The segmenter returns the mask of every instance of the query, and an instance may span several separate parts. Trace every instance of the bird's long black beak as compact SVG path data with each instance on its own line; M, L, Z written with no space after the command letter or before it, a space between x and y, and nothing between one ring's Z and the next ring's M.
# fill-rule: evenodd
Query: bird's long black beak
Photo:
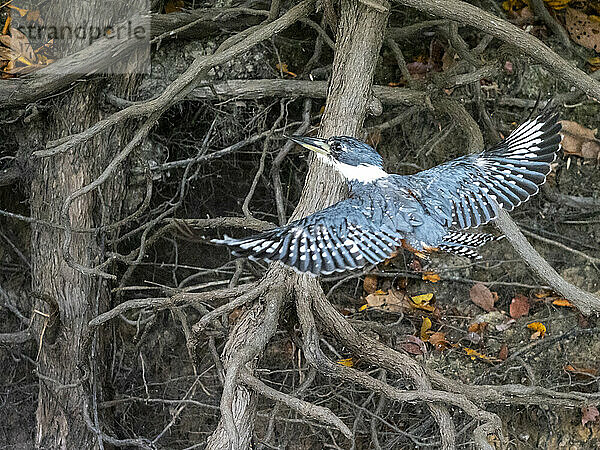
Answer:
M287 138L309 150L313 151L320 154L326 155L330 155L330 147L326 139L310 137L298 136L284 136Z

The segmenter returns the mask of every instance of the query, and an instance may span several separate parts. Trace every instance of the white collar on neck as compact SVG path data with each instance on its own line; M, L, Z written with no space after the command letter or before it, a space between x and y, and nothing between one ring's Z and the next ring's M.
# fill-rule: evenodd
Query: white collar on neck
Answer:
M317 157L324 163L333 167L348 181L356 181L366 183L374 181L380 178L387 177L389 174L380 167L368 164L362 164L358 166L349 165L332 159L331 157L325 155L317 154Z

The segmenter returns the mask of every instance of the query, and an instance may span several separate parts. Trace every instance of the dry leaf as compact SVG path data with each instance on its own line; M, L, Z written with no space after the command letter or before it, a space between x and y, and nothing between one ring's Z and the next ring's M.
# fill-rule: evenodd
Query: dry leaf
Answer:
M489 323L484 321L482 322L476 322L469 325L468 330L471 333L483 334L487 328L489 324Z
M490 363L499 361L498 358L490 357L480 353L472 349L465 347L464 346L464 351L470 356L472 360L479 359Z
M369 294L373 293L377 290L378 278L376 275L366 275L364 280L363 283L363 290Z
M553 291L543 289L545 290L542 290L535 292L534 296L538 299L543 299L549 297L553 295Z
M568 155L573 155L589 159L596 160L600 159L600 141L595 136L597 129L589 129L575 122L566 121L561 121L563 138L562 143L563 152Z
M489 312L495 309L494 306L495 301L497 298L497 294L490 291L486 286L481 283L476 283L470 290L470 298L473 303L479 306L486 311Z
M18 55L17 59L23 58L31 64L36 62L37 58L29 41L26 35L14 28L10 28L10 36L6 35L0 35L0 43L11 49Z
M596 406L588 406L582 408L582 418L581 422L584 427L588 422L594 422L598 421L598 417L600 416L600 412L598 410Z
M568 300L563 298L560 298L553 301L552 304L556 306L570 307L574 307L573 306Z
M572 0L544 0L545 3L551 8L557 10L565 9Z
M21 17L24 17L26 14L27 16L28 11L27 9L23 9L13 5L9 4L8 7L9 8L18 12Z
M349 358L343 359L341 359L336 361L336 363L347 367L352 367L354 366L354 362L352 357Z
M408 353L416 355L422 355L427 353L426 347L424 342L416 336L411 335L407 335L403 337L403 341L399 342L399 347Z
M12 20L11 15L7 16L7 17L1 32L0 33L0 34L4 35L7 34L11 24Z
M510 315L513 319L517 319L521 317L525 316L529 314L530 307L529 298L521 294L517 294L512 300L510 306Z
M427 294L422 294L411 297L412 302L418 305L427 304L433 299L434 294L432 293L425 293Z
M498 354L498 359L502 360L503 361L507 359L508 355L508 347L506 344L502 344Z
M417 259L413 259L409 265L409 269L415 272L422 272L422 267L421 262Z
M423 317L421 326L420 333L421 340L425 342L428 341L429 337L429 330L431 329L432 325L432 324L431 320L427 317Z
M297 77L297 74L294 73L288 70L288 66L286 62L285 64L284 62L280 64L278 62L275 67L276 67L276 69L281 71L282 73L287 74L293 77Z
M600 52L600 23L593 20L586 14L578 10L571 8L566 9L565 21L566 27L572 40L582 46Z
M590 70L593 72L599 69L600 69L600 57L591 57L593 58L588 58L588 60L587 61L590 66Z
M442 71L445 71L449 69L455 65L458 58L458 55L452 51L446 50L443 55L441 59L442 63Z
M562 120L558 122L562 125L561 133L564 133L576 136L583 139L590 140L594 140L595 138L596 129L590 129L576 122L566 120Z
M241 316L244 309L240 307L238 307L233 310L228 316L228 323L231 325L235 324L239 317Z
M598 374L598 370L593 368L585 368L577 367L569 364L564 367L564 370L573 374L579 378L595 378Z
M433 301L434 295L433 293L426 293L428 294L423 294L411 297L410 298L410 305L414 308L424 310L432 313L435 309L434 305L429 304Z
M401 312L405 309L410 306L404 294L394 289L391 289L387 292L380 290L374 292L366 297L367 305L363 305L360 309L360 311L364 310L367 307L390 312Z
M377 128L368 133L365 142L369 145L374 148L378 147L381 141L382 134L381 133L381 129Z
M503 9L507 11L515 11L521 9L526 6L526 2L525 4L522 0L507 0L502 3L502 5Z
M442 351L450 347L450 346L449 342L445 339L445 333L441 332L436 332L432 334L431 335L428 342L433 345L436 350L441 351Z
M527 327L528 328L535 331L531 336L532 341L533 340L544 337L546 333L546 327L540 322L535 322L528 324Z
M428 281L434 283L440 281L440 275L437 273L433 271L426 271L422 273L422 278L424 281Z
M425 79L427 73L433 69L433 64L426 62L416 61L407 64L407 68L413 79Z

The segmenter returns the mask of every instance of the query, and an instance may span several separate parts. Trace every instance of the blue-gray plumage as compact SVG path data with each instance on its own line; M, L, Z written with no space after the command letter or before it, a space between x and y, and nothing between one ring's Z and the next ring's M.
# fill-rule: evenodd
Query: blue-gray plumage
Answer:
M234 239L227 237L213 242L229 246L235 255L272 262L280 261L300 271L318 275L357 269L368 264L376 264L388 258L401 245L421 256L436 249L478 259L476 248L496 238L492 235L467 233L462 230L488 223L496 217L500 208L510 211L536 193L544 182L560 146L560 127L555 116L544 114L523 124L496 146L480 153L461 157L417 174L405 176L385 173L381 156L367 144L350 137L333 137L328 139L291 137L297 143L316 152L320 159L340 172L347 179L351 197L288 225L246 238Z

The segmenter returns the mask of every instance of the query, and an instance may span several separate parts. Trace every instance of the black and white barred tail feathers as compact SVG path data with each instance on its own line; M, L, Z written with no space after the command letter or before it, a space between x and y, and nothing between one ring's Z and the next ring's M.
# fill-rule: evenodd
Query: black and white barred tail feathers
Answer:
M492 148L477 154L465 156L409 177L406 181L418 194L429 213L446 226L454 225L462 229L478 226L487 223L496 217L499 207L510 211L537 193L551 169L550 165L555 159L560 146L560 126L557 122L557 115L544 114L522 124L505 139Z
M496 236L484 233L471 233L460 231L450 231L443 239L441 244L437 247L441 251L446 252L474 259L482 259L476 249L491 241L495 241L504 238L504 236Z
M267 262L280 261L300 272L308 272L315 275L354 270L369 264L376 264L388 258L401 243L401 237L397 231L385 226L376 226L363 214L361 202L351 198L288 225L261 233L247 238L235 239L226 236L221 240L213 240L214 243L228 245L235 256L245 256L253 260L262 260Z

